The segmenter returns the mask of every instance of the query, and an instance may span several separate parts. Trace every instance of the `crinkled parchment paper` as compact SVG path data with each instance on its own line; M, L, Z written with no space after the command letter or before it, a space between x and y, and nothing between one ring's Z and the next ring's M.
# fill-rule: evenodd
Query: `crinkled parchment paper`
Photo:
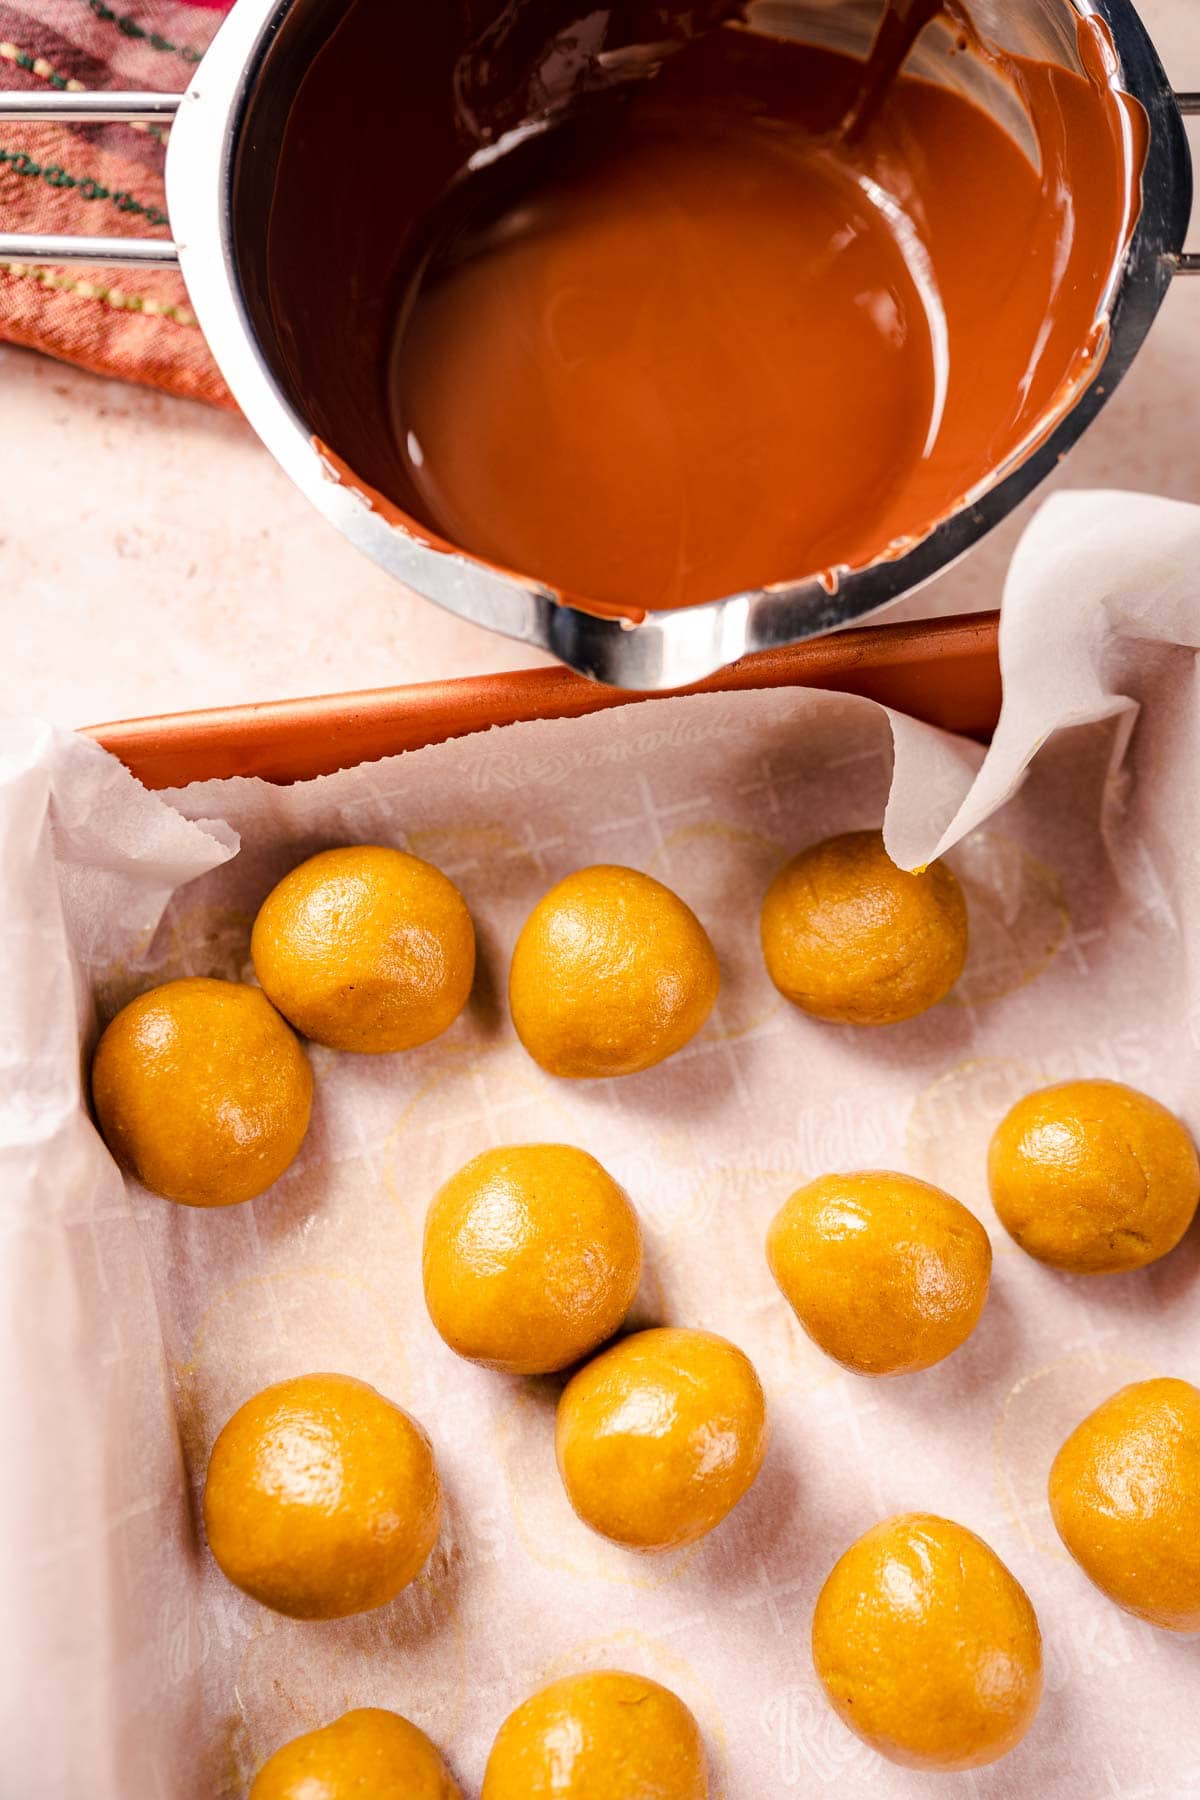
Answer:
M1015 1096L1048 1078L1106 1074L1148 1088L1200 1130L1200 693L1200 510L1135 496L1066 495L1048 504L1018 550L1003 613L1005 712L990 755L858 699L794 691L667 701L573 722L519 725L285 790L239 780L154 798L86 741L15 723L0 738L3 1000L0 1590L6 1599L0 1792L9 1800L234 1800L279 1742L358 1703L393 1705L433 1734L474 1796L494 1731L513 1705L554 1674L615 1663L661 1678L692 1705L708 1737L714 1800L781 1796L1178 1796L1200 1788L1200 1645L1134 1623L1101 1599L1056 1544L1043 1493L1053 1449L1084 1411L1125 1380L1166 1371L1200 1381L1200 1235L1146 1272L1091 1281L1053 1275L1022 1256L994 1222L983 1178L988 1133ZM458 1362L433 1333L421 1300L419 1245L425 1204L443 1177L488 1144L543 1138L585 1145L628 1187L648 1228L648 1267L635 1318L709 1326L743 1345L762 1373L774 1423L762 1478L719 1532L684 1553L642 1560L594 1537L570 1514L553 1467L554 1382L507 1380ZM349 840L402 844L443 867L463 887L480 932L480 980L468 1012L441 1040L405 1056L358 1059L313 1048L317 1109L302 1157L267 1196L220 1213L179 1209L121 1180L82 1106L81 1057L99 1023L146 985L185 973L246 974L251 916L272 882L313 849ZM423 1576L387 1610L335 1625L289 1623L236 1594L212 1566L197 1524L207 1449L229 1412L266 1382L317 1368L355 1373L417 1413L433 1436L448 1498L443 1536ZM1013 1756L989 1770L932 1780L880 1762L827 1709L809 1664L808 1623L820 1582L846 1543L882 1515L910 1507L944 1512L982 1533L1030 1590L1045 1633L1048 1690L1037 1725ZM762 1249L766 1222L793 1187L824 1170L888 1165L936 1180L981 1213L997 1250L992 1296L974 1339L936 1370L887 1384L844 1375L806 1341L771 1283ZM699 911L723 962L723 998L701 1038L663 1067L617 1083L556 1083L517 1044L503 1006L507 958L523 916L554 878L596 859L626 862L660 875ZM955 995L920 1021L878 1033L819 1025L785 1006L766 980L757 948L757 907L784 855L823 835L880 821L894 855L911 866L947 850L970 895L972 955Z

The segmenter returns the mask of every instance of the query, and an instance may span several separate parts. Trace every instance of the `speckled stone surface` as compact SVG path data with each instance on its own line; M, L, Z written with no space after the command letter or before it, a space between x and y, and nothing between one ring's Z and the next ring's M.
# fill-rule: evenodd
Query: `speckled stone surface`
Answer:
M201 706L374 686L530 665L540 659L531 650L466 625L399 587L352 549L302 499L240 420L92 377L26 352L0 348L0 412L5 442L0 497L0 567L3 571L6 651L0 676L0 708L41 713L67 725ZM1131 375L1050 485L1127 487L1200 502L1200 278L1177 281ZM920 616L996 605L1010 552L1035 499L951 572L885 616ZM1200 0L1143 0L1141 9L1176 88L1200 89Z

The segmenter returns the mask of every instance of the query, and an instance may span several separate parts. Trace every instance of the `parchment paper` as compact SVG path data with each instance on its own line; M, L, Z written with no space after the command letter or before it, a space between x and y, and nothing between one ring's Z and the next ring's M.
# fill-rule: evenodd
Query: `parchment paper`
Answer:
M783 1796L1178 1796L1200 1789L1200 1646L1130 1621L1094 1591L1056 1543L1043 1494L1051 1454L1082 1413L1125 1380L1163 1372L1200 1380L1200 1234L1147 1272L1092 1280L1053 1275L1020 1254L995 1222L984 1186L985 1142L1009 1102L1044 1079L1105 1074L1149 1089L1200 1131L1198 914L1200 509L1140 497L1074 494L1050 501L1018 549L1003 610L1004 716L990 755L856 698L781 692L670 701L573 722L516 726L285 790L236 781L153 798L93 745L20 723L0 739L0 847L5 875L0 1163L3 1179L0 1591L6 1598L0 1793L10 1800L234 1800L279 1742L356 1704L392 1705L431 1732L474 1797L494 1732L514 1704L557 1673L617 1664L663 1679L695 1709L708 1738L714 1800ZM644 1560L604 1543L571 1515L553 1468L554 1381L512 1381L460 1363L432 1332L420 1291L423 1210L441 1179L488 1144L541 1139L586 1146L629 1188L647 1226L648 1270L634 1318L715 1328L747 1349L768 1389L774 1438L760 1482L718 1533L685 1553ZM173 1206L120 1179L81 1103L81 1044L134 992L180 973L246 974L253 910L280 873L318 847L350 840L408 845L462 885L480 932L480 981L467 1015L430 1047L382 1060L312 1050L318 1095L309 1142L291 1172L257 1202L207 1214ZM358 1374L415 1412L431 1431L449 1502L441 1540L423 1577L387 1610L331 1626L280 1620L228 1587L204 1550L197 1507L208 1448L230 1411L266 1382L320 1368ZM976 1774L930 1779L883 1763L834 1720L811 1671L807 1636L815 1593L839 1552L877 1518L909 1507L943 1512L982 1533L1030 1590L1044 1631L1048 1690L1036 1727L1010 1759ZM827 1169L903 1168L947 1186L985 1219L997 1253L991 1298L976 1336L936 1370L884 1384L844 1375L805 1339L773 1286L762 1252L766 1222L795 1186ZM659 874L697 908L722 958L723 998L701 1038L661 1068L617 1083L559 1083L540 1073L517 1044L503 1002L508 953L524 915L554 878L594 860L618 860ZM968 887L973 949L957 993L925 1018L880 1033L820 1025L785 1006L765 979L756 942L761 893L786 854L827 833L878 823L886 808L889 848L910 867L945 849Z

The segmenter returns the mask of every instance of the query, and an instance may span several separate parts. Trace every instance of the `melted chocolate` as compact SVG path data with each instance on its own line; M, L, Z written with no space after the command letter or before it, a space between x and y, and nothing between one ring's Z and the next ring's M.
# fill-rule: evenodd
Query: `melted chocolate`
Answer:
M963 93L900 73L915 35L939 8L936 0L891 0L869 64L729 24L727 5L618 7L576 23L556 0L524 0L480 24L429 8L415 48L411 17L396 115L414 109L420 154L393 168L395 230L350 246L358 306L339 310L354 336L296 343L296 367L343 358L342 392L323 418L318 381L308 407L333 463L401 526L545 581L580 605L633 615L896 555L1049 430L1103 353L1103 300L1134 220L1145 126L1138 107L1116 91L1111 43L1098 21L1079 23L1085 75L988 51L957 12L967 43L1018 95L1041 165ZM383 16L371 0L359 0L310 76L328 103L348 76L364 5L378 29ZM313 167L297 128L298 104L284 149L293 181ZM509 149L504 135L537 125Z

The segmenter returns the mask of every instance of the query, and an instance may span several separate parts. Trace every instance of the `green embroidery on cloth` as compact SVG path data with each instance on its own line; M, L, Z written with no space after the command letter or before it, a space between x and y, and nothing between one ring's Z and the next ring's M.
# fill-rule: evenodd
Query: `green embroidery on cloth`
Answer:
M162 317L182 326L196 328L197 320L189 308L135 292L101 286L86 280L70 278L51 269L16 262L0 261L0 274L19 280L28 280L48 290L73 294L115 310L139 313L149 317Z
M74 190L85 201L110 201L119 211L144 217L149 225L164 226L168 224L167 214L160 208L142 203L126 190L113 190L92 178L73 175L57 164L41 164L25 152L11 150L0 146L0 170L7 166L17 175L44 181L53 188Z
M101 0L83 0L98 21L113 23L122 34L136 41L144 42L153 50L178 56L187 63L200 63L203 52L192 47L176 45L157 33L146 29L132 16L118 13Z
M52 70L48 73L44 73L36 65L38 60L29 53L13 47L11 55L6 58L24 71L36 74L47 81L48 85L64 92L68 86L68 79Z

